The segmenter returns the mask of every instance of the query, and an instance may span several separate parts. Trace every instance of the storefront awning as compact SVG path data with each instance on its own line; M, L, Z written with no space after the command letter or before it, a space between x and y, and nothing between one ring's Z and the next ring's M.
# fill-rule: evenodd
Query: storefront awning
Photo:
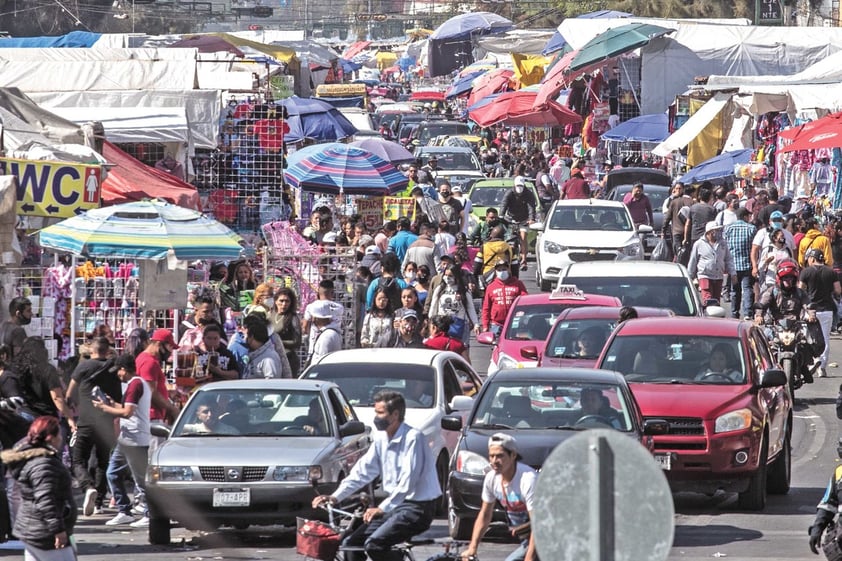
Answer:
M721 93L717 93L699 110L689 118L687 122L666 139L652 150L653 154L663 157L676 150L679 150L687 146L692 140L698 136L701 132L722 110L731 98L731 94Z

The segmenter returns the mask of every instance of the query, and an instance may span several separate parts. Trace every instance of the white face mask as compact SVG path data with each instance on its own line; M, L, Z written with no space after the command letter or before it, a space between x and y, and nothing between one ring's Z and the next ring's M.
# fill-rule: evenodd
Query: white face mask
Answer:
M416 273L414 272L408 272L406 273L405 273L404 277L406 281L410 282L414 281L416 277Z
M446 277L444 277L445 282L448 286L452 286L455 285L456 281L454 277L448 276Z
M524 187L519 185L515 185L517 186L514 186L514 192L519 194L523 192L524 191Z
M504 282L510 278L510 272L507 270L499 270L501 271L496 271L496 274L497 278Z
M273 298L269 297L264 300L264 304L263 305L266 309L270 309L274 308L275 304L275 300Z

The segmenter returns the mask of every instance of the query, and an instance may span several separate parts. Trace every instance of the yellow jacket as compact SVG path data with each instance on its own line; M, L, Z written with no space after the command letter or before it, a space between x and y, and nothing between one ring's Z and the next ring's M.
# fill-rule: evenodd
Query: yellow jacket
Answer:
M828 237L823 234L818 230L814 228L807 231L800 242L798 249L798 262L803 267L807 266L805 256L807 250L816 249L821 250L824 255L826 265L833 267L833 259L830 241Z

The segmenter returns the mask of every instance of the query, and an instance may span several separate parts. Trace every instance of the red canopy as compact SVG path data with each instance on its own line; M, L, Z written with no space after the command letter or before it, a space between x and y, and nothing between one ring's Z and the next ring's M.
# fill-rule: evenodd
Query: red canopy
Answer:
M552 100L536 109L534 105L537 92L533 90L520 90L503 93L493 101L470 112L468 117L484 128L497 123L504 123L510 126L531 126L536 127L565 125L571 123L577 123L582 121L582 117L576 113Z
M780 148L782 152L827 148L842 147L842 112L837 112L799 126L784 130L778 133L781 138L792 142Z
M195 187L165 172L144 164L105 140L102 154L109 163L115 166L109 168L107 177L103 183L101 195L103 206L107 206L121 203L138 201L151 198L161 198L182 207L201 211L201 202Z
M440 91L432 90L421 90L412 92L409 99L411 101L445 101L445 96L444 92Z
M509 89L510 83L514 76L513 70L507 69L497 69L488 72L478 77L474 80L472 90L467 103L468 108L486 96Z

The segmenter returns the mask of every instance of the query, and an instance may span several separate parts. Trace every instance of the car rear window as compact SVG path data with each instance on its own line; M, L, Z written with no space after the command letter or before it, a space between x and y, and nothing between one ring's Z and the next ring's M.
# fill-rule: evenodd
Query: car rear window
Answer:
M589 230L632 231L633 229L625 207L610 207L586 206L575 208L565 205L556 207L549 221L549 230Z
M630 406L621 387L616 385L569 382L552 382L527 380L522 382L490 382L475 407L475 411L470 423L472 428L509 429L589 428L613 428L623 431L632 431L633 424ZM583 405L583 394L592 393L584 399L598 398Z
M410 384L426 384L423 393L433 397L431 405L411 404L407 398L407 406L417 408L431 408L436 402L435 369L428 365L397 363L343 363L341 364L319 364L310 368L304 377L308 379L316 379L334 382L340 387L351 405L358 406L374 406L373 398L378 391L385 390L398 391L407 396L407 390ZM413 385L414 390L420 389Z
M546 345L546 355L555 358L597 358L615 325L617 321L604 319L582 319L557 321ZM586 345L579 345L580 338L588 338L590 342ZM590 350L596 349L596 352L587 352Z
M555 320L562 311L573 306L555 303L547 303L543 304L519 306L513 311L510 322L505 331L504 338L510 340L520 340L524 341L545 340Z
M725 385L744 384L746 380L746 367L738 338L683 335L657 334L659 335L621 336L615 337L606 351L604 359L600 367L621 372L629 382L674 383L687 383Z
M688 280L682 277L589 277L567 276L563 280L563 284L574 284L582 291L589 294L603 294L620 298L623 306L643 306L669 309L678 316L697 316L696 304L691 291L693 290Z

